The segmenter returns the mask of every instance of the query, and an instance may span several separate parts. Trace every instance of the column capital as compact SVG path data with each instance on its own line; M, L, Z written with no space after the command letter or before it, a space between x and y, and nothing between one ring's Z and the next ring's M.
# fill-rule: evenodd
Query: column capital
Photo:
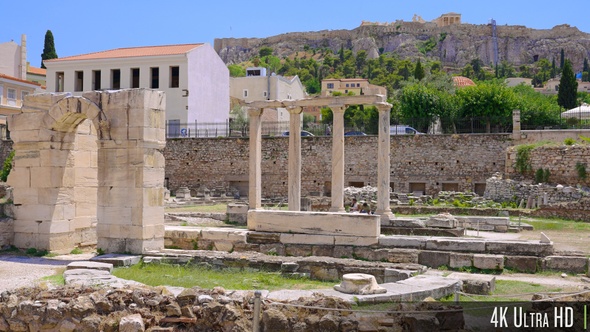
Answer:
M261 116L263 112L263 108L248 108L248 115L251 116Z
M391 104L387 103L377 103L375 105L380 112L383 111L391 110L392 106Z
M346 109L346 105L330 105L328 106L332 111L334 113L344 113L345 109Z
M287 109L289 113L294 114L301 114L303 109L301 106L287 106Z

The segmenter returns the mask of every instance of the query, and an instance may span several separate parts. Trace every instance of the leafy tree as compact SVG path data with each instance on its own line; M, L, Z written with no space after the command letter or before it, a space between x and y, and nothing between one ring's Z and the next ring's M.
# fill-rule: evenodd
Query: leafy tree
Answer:
M12 150L7 157L4 162L2 170L0 172L0 181L5 182L7 181L7 178L12 168L12 162L15 154L15 150Z
M228 67L230 75L230 77L245 77L246 75L246 69L239 65L235 64L229 64Z
M43 52L41 55L42 60L41 64L41 68L46 68L43 62L45 60L55 59L58 58L55 47L54 42L54 38L52 33L51 30L47 30L46 35L45 33L44 46Z
M570 61L566 59L563 68L559 86L558 91L558 99L557 101L560 106L567 110L573 108L577 106L577 90L578 84L574 75L571 63Z
M418 80L419 81L423 79L425 75L425 73L424 69L421 64L420 60L419 58L415 66L414 73L414 78Z
M486 132L491 132L491 125L503 125L511 122L511 115L515 105L515 98L513 92L502 84L495 82L483 82L475 86L470 86L457 90L456 94L459 104L459 110L461 117L479 117L484 118L486 125Z
M261 47L259 51L259 57L262 58L266 56L272 55L272 54L274 50L270 47L264 46L265 47Z
M560 111L555 96L548 96L536 91L530 86L521 84L512 88L511 88L516 97L516 103L515 108L521 110L521 123L524 128L534 128L551 125L555 125L559 124Z

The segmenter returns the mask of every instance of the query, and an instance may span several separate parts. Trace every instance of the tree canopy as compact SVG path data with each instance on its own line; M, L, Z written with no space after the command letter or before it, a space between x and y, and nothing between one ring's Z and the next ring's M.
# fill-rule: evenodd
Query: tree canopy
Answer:
M578 84L574 75L571 63L568 59L566 59L562 70L562 74L558 90L558 97L557 101L560 106L567 110L573 108L577 106L577 90Z

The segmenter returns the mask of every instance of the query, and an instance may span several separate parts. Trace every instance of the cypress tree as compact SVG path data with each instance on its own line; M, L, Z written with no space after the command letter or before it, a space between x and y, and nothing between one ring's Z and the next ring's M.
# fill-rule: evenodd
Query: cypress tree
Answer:
M54 43L54 39L51 30L47 30L45 36L43 53L41 55L42 60L41 64L41 68L46 68L43 62L45 60L58 58L55 48Z
M565 63L564 49L562 48L560 52L560 70L563 70Z
M420 59L418 59L418 60L415 67L414 73L414 77L419 81L424 78L425 74L424 68L422 67Z
M565 60L561 78L558 90L558 104L566 110L571 109L577 106L577 90L578 84L574 75L571 63L569 60Z

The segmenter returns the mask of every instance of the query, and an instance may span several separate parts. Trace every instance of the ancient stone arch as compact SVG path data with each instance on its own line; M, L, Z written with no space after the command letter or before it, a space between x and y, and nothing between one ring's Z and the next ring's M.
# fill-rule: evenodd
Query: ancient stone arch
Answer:
M14 165L7 182L13 189L15 224L14 245L20 248L34 248L55 251L68 251L77 246L94 245L106 252L126 252L139 253L163 248L164 226L163 198L164 194L164 159L161 152L165 145L165 97L163 92L145 89L124 90L84 93L81 97L51 93L28 96L19 114L13 115L8 119L15 150Z

